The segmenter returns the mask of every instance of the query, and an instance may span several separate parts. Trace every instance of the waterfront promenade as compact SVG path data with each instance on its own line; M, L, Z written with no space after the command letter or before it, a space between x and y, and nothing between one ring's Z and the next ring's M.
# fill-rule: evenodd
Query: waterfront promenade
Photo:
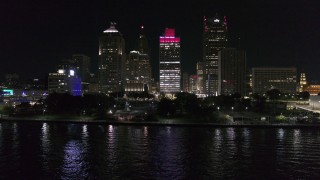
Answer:
M0 122L37 122L60 123L78 123L91 124L112 125L116 125L139 126L170 126L193 127L262 127L285 128L320 128L320 124L302 124L280 123L276 123L262 122L258 121L254 122L239 121L235 122L217 123L205 122L196 122L196 120L192 121L188 120L189 121L184 121L180 119L170 118L161 118L157 121L127 121L105 120L97 120L87 117L83 117L79 116L79 117L73 119L61 118L56 119L49 116L39 116L35 117L1 117Z

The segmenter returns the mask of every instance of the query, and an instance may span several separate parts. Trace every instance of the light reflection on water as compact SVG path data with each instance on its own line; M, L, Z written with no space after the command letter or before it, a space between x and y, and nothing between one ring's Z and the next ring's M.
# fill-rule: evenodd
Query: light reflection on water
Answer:
M225 179L242 177L246 179L273 178L311 178L320 177L320 130L307 129L261 128L207 128L147 126L128 126L77 124L37 123L2 123L0 125L0 179L18 179L22 177L30 177L30 179L41 179L49 176L55 179L121 179L125 178L136 179L210 179L214 178Z

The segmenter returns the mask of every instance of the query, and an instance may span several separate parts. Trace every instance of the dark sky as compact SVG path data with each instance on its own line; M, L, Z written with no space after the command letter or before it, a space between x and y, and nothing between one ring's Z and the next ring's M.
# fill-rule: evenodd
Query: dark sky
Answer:
M70 58L73 53L82 53L92 57L92 71L97 72L98 50L98 38L102 31L108 28L111 21L117 23L117 28L123 35L126 41L126 52L135 49L140 30L140 25L144 25L146 34L149 40L154 75L158 75L158 46L159 37L166 27L176 28L176 35L181 37L182 63L182 72L195 73L195 64L202 59L202 23L204 14L208 17L213 16L217 13L222 16L227 15L230 41L230 47L238 47L238 37L240 37L240 46L247 50L247 57L248 67L263 66L296 66L299 70L304 68L309 80L320 80L320 1L316 0L301 1L295 0L231 0L223 2L212 0L183 1L153 0L111 0L99 1L83 0L45 1L41 0L21 1L5 1L0 4L0 80L7 73L17 73L21 76L30 78L37 77L43 78L46 73L54 71L57 64L62 58Z

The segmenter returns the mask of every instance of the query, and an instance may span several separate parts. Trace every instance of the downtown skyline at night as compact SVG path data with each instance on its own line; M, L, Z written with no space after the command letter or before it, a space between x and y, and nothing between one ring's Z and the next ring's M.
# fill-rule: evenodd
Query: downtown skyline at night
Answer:
M34 0L30 1L7 1L0 4L0 179L320 179L320 0L230 0L226 1L210 0L152 0L60 0L52 1Z
M228 23L228 30L229 46L246 50L248 68L261 66L284 67L297 67L299 71L303 69L310 80L319 80L319 74L317 64L320 50L317 44L319 40L319 16L317 12L318 1L310 1L305 3L297 1L274 2L260 1L250 3L237 1L225 3L208 1L186 2L182 4L178 2L154 2L142 1L138 3L127 1L100 1L95 4L83 1L77 2L58 2L51 4L44 2L24 3L18 4L8 3L2 5L1 17L3 22L1 44L2 63L0 71L1 80L7 73L17 73L24 77L35 78L43 77L49 72L53 72L60 59L69 58L74 54L84 54L91 57L91 71L96 74L98 67L98 39L102 32L109 27L110 22L116 22L116 28L122 33L126 43L126 53L136 49L140 32L141 24L145 27L144 31L149 41L152 74L155 79L159 79L159 36L163 35L163 28L175 28L177 36L181 37L181 71L195 74L197 62L202 61L203 16L213 17L217 14L221 17L225 16Z

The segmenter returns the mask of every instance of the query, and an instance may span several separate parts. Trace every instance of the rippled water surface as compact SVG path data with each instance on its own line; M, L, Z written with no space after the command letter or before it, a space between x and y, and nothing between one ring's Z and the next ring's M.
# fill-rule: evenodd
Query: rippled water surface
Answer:
M18 122L20 123L0 122L0 179L151 179L210 179L214 178L261 179L315 179L320 178L320 130L312 129L250 128L222 128L143 126L121 126L86 124L48 123Z

